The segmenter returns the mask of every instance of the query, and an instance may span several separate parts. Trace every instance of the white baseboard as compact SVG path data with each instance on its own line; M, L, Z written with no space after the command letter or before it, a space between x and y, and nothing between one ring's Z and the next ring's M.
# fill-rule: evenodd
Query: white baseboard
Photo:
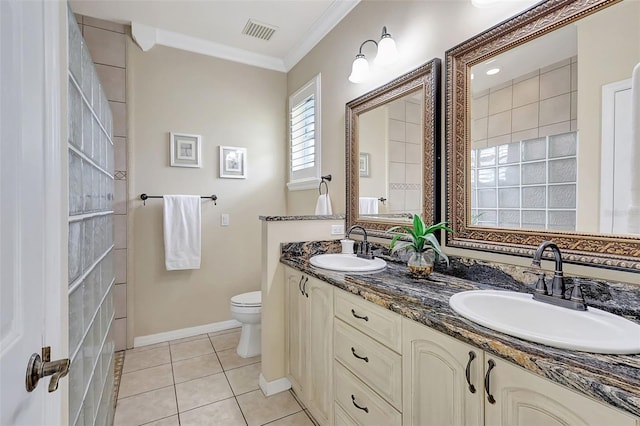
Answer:
M134 346L135 348L182 338L195 336L201 334L210 333L239 327L243 324L235 320L230 320L213 323L192 327L164 332L152 335L140 336L134 338Z
M291 389L291 382L285 377L268 382L261 373L259 377L259 385L265 396L269 396Z

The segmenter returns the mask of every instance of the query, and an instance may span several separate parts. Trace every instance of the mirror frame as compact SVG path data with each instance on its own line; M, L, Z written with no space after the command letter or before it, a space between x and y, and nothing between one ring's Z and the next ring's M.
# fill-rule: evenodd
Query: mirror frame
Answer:
M446 56L446 120L447 218L455 233L447 235L447 246L525 256L531 256L536 247L546 240L553 240L564 252L563 259L572 263L640 272L640 237L572 232L530 230L475 226L470 224L470 195L467 190L470 182L470 73L471 67L501 53L614 4L622 0L548 0L532 7L447 51Z
M359 115L404 96L419 89L423 94L422 109L423 154L422 156L423 182L422 217L426 224L437 223L440 213L440 102L440 77L441 59L435 58L421 66L347 103L345 115L346 131L346 223L347 229L355 224L365 228L369 234L380 237L391 238L385 231L395 225L411 224L408 222L395 221L391 218L384 218L380 220L368 220L359 216L359 148L358 135Z

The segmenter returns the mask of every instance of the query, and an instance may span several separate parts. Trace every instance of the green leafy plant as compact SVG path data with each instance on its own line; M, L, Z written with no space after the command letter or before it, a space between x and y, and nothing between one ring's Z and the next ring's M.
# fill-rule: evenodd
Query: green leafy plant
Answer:
M429 249L433 249L437 256L441 257L449 264L448 258L442 249L434 233L439 230L443 230L449 232L454 232L451 228L447 227L447 222L441 222L433 225L427 226L419 215L413 214L413 226L395 226L387 230L387 232L394 232L398 230L405 231L396 233L392 239L389 247L393 253L399 250L403 250L412 251L417 253L421 253ZM401 241L402 238L407 238L411 241Z

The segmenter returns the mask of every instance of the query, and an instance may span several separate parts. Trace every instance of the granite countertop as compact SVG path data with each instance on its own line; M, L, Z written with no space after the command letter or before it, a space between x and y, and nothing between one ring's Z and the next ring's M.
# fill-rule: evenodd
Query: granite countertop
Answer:
M375 254L386 259L388 266L384 271L370 274L350 274L318 269L309 265L308 260L313 254L339 252L339 242L335 241L283 244L281 259L282 263L376 304L518 365L536 374L640 418L640 355L606 355L558 349L503 334L476 324L460 316L451 309L448 303L450 296L461 291L480 289L503 289L523 291L519 282L510 278L518 273L506 274L498 268L498 273L486 272L493 267L475 268L483 273L494 276L491 281L493 285L481 283L436 272L431 274L429 280L415 280L408 275L406 265L397 262L380 252ZM585 297L590 305L619 313L637 322L639 306L636 302L638 289L624 284L605 283L614 287L606 292L605 302L589 299L590 289L588 285ZM611 294L621 290L633 292L630 311L617 300L612 300Z
M259 220L264 221L290 221L313 220L345 220L345 214L339 214L337 215L300 215L278 216L265 216L263 215L259 216Z

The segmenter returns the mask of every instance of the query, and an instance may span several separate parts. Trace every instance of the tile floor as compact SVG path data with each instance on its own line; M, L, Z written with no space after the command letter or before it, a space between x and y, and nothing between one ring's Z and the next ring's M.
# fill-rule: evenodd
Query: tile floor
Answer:
M267 424L271 426L313 426L312 422L290 391L268 397L264 396L258 385L261 364L259 356L245 359L238 356L235 352L240 333L239 328L208 334L127 350L125 355L114 420L115 425L151 425L166 426L191 425L258 426Z

